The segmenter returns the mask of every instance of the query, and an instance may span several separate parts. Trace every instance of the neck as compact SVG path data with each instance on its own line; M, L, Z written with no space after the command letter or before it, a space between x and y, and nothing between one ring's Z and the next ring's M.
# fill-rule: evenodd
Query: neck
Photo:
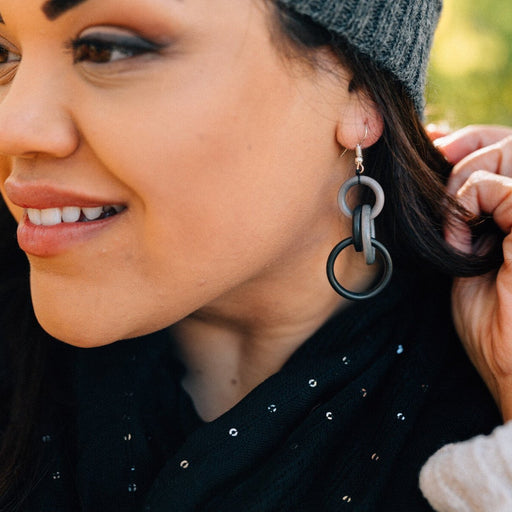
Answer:
M199 310L172 327L179 354L187 370L183 383L185 389L193 399L198 413L206 421L211 421L231 408L268 377L279 371L292 354L330 317L348 304L331 289L325 276L325 263L322 259L317 266L310 262L317 271L293 268L294 276L287 276L281 270L278 276L270 275L244 286L243 290L232 293ZM365 265L359 257L347 258L340 263L340 275L357 277L343 281L347 286L363 289L374 277L373 268ZM308 276L297 282L296 276Z

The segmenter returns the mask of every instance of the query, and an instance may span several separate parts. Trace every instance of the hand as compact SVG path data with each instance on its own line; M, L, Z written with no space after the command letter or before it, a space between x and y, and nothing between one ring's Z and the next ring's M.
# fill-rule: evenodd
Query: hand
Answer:
M472 278L456 279L453 288L453 309L455 325L467 352L488 386L500 407L505 421L512 418L512 198L512 128L484 126L473 126L435 140L437 147L455 166L447 188L471 212L477 215L483 213L492 215L495 222L506 235L503 242L504 262L498 272ZM466 226L451 226L446 228L446 240L455 247L465 252L471 252L470 233Z

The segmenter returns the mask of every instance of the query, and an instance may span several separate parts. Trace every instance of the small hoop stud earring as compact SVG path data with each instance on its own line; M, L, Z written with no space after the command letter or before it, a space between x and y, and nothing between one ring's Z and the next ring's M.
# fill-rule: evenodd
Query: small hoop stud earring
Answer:
M387 286L392 276L393 266L391 257L386 247L375 238L375 225L374 220L381 212L384 206L385 198L383 189L376 180L367 176L360 176L364 171L364 161L361 147L368 133L368 128L365 124L365 134L361 142L355 146L355 154L356 175L343 183L338 194L338 204L341 211L344 215L352 219L352 237L346 238L334 247L327 260L327 277L334 290L343 297L352 300L364 300L374 297ZM342 251L353 244L356 252L363 252L367 266L376 263L377 251L383 263L383 270L379 281L370 290L363 292L353 292L343 287L336 278L334 271L335 262ZM375 203L373 207L368 204L357 205L352 211L347 202L347 194L352 187L364 185L370 188L375 196Z

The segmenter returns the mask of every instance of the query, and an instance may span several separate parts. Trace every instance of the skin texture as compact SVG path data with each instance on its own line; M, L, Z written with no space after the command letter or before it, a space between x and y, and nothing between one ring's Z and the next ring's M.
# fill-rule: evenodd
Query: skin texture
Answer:
M503 244L504 262L498 272L479 277L456 280L453 289L453 313L458 332L469 355L496 399L505 421L512 419L512 303L512 153L512 128L473 126L436 140L436 145L455 166L448 187L467 209L476 214L491 214L496 223L506 234ZM465 226L452 227L446 233L447 240L460 250L468 252L472 249Z
M349 77L329 54L323 56L322 70L284 59L271 42L269 14L260 0L216 0L214 11L209 0L174 2L167 0L87 0L50 21L40 0L7 0L2 3L1 43L11 51L14 59L3 66L0 112L1 183L12 213L20 220L23 211L9 201L9 191L25 182L99 198L106 204L123 204L127 209L93 237L57 255L46 257L30 255L32 302L41 325L52 335L71 344L90 347L144 334L172 325L183 360L189 369L185 384L204 418L216 417L281 366L291 353L335 311L346 304L330 288L325 275L325 261L332 247L349 233L349 222L339 214L336 199L339 186L354 171L352 150L340 159L341 147L354 148L368 128L365 148L380 137L383 123L370 101L348 91ZM76 62L68 40L89 35L141 37L162 47L157 51L132 57L124 55L109 63ZM346 250L338 265L346 287L364 288L377 271ZM52 3L55 12L64 5Z

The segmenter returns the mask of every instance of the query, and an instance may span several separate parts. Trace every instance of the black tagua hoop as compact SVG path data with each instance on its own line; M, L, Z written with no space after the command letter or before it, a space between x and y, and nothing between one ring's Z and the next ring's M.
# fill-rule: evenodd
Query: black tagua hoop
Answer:
M380 293L388 284L392 276L393 270L393 266L391 257L385 246L374 238L371 239L371 244L379 253L383 261L384 267L381 277L377 284L369 290L364 292L354 292L347 289L342 286L337 279L334 272L334 266L338 256L344 249L355 243L351 236L337 244L331 252L328 258L327 265L327 274L329 282L336 292L347 299L356 301L369 299Z

